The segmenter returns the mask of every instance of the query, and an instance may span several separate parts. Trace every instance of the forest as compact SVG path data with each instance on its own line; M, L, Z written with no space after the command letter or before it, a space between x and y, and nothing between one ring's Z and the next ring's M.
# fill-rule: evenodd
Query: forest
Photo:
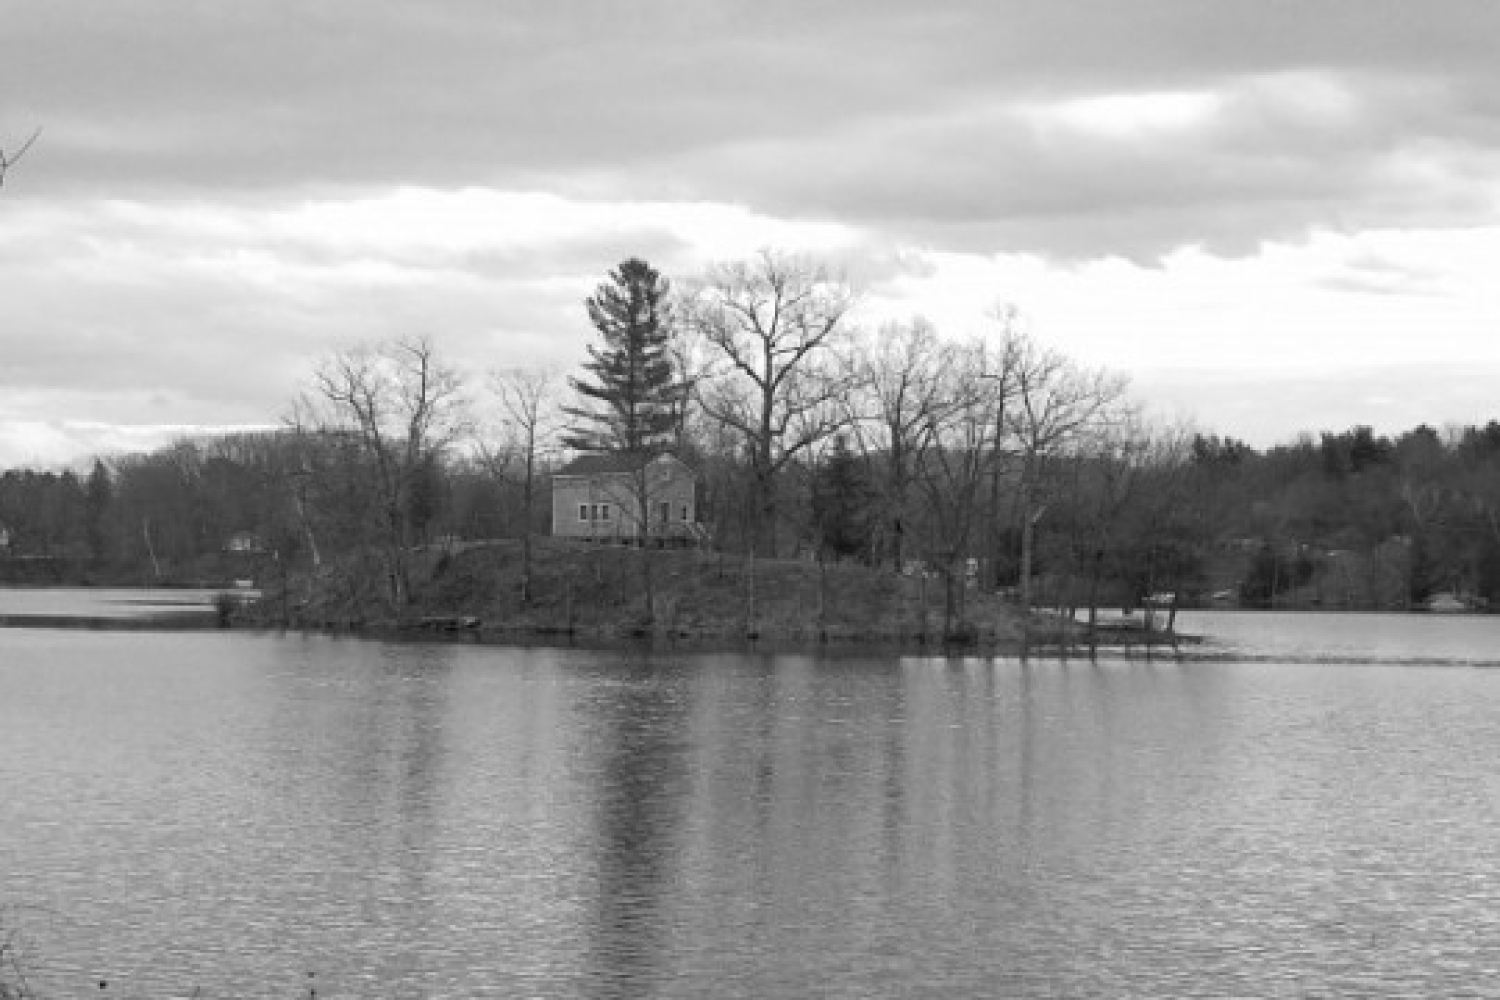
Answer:
M614 269L586 305L598 339L582 374L518 366L502 358L486 373L457 372L428 338L374 344L322 359L273 430L185 439L150 453L102 456L75 471L9 470L0 475L0 579L12 583L224 584L356 563L373 567L394 610L408 600L415 552L548 534L550 475L581 448L674 452L699 474L704 500L699 517L714 550L759 558L839 561L936 578L961 616L965 592L1000 591L1024 607L1129 607L1168 592L1182 605L1419 609L1440 593L1476 610L1500 598L1500 425L1413 428L1390 438L1364 426L1313 433L1263 451L1194 427L1150 421L1119 375L1081 365L1025 332L1014 311L997 310L984 333L949 338L921 318L864 329L850 320L857 297L843 278L810 259L768 251L747 260L716 265L674 287L639 260ZM618 436L622 393L655 393L650 440ZM646 383L619 374L645 336L659 359Z

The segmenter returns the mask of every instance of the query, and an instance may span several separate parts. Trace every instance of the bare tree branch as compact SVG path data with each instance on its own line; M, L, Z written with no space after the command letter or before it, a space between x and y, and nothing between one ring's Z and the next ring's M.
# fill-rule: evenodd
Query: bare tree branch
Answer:
M526 604L532 597L532 537L534 512L536 465L543 453L553 447L561 426L557 395L561 381L556 371L544 368L512 368L490 372L490 387L499 399L523 460L523 555L521 599Z
M831 363L855 299L847 284L812 261L764 249L754 259L712 266L685 307L688 323L715 359L697 382L697 401L707 417L742 434L749 448L758 504L757 545L769 554L775 549L775 476L787 463L847 421L846 408L840 406L851 384L848 371Z
M374 482L383 516L382 546L387 557L391 599L399 611L409 601L409 556L414 544L414 521L420 479L468 425L460 375L439 362L434 346L427 337L403 338L377 347L366 346L330 357L313 375L314 399L322 400L317 415L324 432L355 440L374 473Z
M42 133L42 128L38 127L16 153L7 155L4 150L0 148L0 186L2 186L8 171L24 157Z

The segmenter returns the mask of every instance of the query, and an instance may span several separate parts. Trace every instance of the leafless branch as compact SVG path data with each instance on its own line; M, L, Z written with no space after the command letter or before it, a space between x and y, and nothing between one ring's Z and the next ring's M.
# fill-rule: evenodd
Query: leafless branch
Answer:
M2 186L9 170L23 158L39 137L42 131L41 127L38 127L16 153L7 155L4 150L0 148L0 186Z

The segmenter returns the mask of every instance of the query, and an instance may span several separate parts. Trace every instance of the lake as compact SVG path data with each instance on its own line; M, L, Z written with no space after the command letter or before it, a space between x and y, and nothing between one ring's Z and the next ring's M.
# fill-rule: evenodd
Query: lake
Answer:
M1194 656L1050 660L658 654L371 642L348 638L248 633L0 629L0 922L21 934L31 982L41 996L214 997L741 997L1444 996L1500 993L1500 670L1500 618L1188 613L1181 626L1214 635Z

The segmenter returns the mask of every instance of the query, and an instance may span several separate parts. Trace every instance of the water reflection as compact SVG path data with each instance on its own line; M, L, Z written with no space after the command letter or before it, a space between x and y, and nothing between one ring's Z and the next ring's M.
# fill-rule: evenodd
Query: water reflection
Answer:
M590 731L593 781L587 795L596 803L596 838L593 846L597 893L588 946L588 984L592 991L605 996L653 996L664 969L664 951L673 934L666 905L676 877L675 864L691 787L688 759L692 685L679 664L630 653L608 659L595 676L595 686L585 691L580 719Z
M1308 993L1446 995L1492 981L1494 932L1500 931L1500 777L1489 764L1500 751L1500 672L1369 663L1353 668L1284 663L764 657L643 658L601 653L409 646L275 636L18 633L0 633L0 898L60 915L31 919L45 995L79 996L101 975L127 996L302 996L312 970L322 997L646 996L723 997L1302 995Z

